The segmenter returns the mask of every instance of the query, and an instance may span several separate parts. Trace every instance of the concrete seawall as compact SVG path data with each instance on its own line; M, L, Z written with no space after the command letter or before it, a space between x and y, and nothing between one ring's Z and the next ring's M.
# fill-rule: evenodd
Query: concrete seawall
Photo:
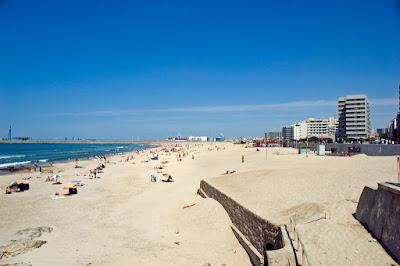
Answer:
M262 218L235 201L231 198L205 181L203 179L200 184L199 194L203 196L212 198L220 203L224 208L228 214L233 224L232 229L237 237L248 253L253 264L258 265L296 265L297 261L285 226L281 226L275 225Z
M389 156L400 155L400 144L387 145L381 144L359 144L333 143L325 144L327 151L331 151L334 153L349 153L349 147L351 151L356 151L360 153L363 153L369 156ZM318 145L314 143L310 143L310 148L315 151L319 150L318 149Z
M393 258L400 264L400 188L398 185L389 183L379 183L377 191L369 187L365 187L361 195L355 216L366 228L382 245Z

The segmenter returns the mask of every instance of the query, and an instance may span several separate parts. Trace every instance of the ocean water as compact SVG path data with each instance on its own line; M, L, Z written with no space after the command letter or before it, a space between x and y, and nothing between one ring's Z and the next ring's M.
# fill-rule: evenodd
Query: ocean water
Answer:
M71 159L77 159L98 156L102 156L114 154L124 153L132 151L145 149L150 147L150 145L138 144L0 144L0 170L12 166L18 166L36 163L42 164L52 162L63 161Z

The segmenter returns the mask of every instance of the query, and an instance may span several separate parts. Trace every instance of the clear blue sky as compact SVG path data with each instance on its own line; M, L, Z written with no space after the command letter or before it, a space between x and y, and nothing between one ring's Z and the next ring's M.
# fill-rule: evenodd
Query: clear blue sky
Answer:
M6 136L9 125L13 125L15 136L27 135L36 138L56 138L71 137L111 139L142 138L161 138L179 133L183 135L215 135L221 131L228 136L259 136L270 130L279 130L282 126L310 117L324 117L336 115L335 102L340 95L366 93L372 102L372 122L374 128L385 126L396 113L397 88L400 82L400 0L364 1L209 1L58 1L0 0L0 137Z

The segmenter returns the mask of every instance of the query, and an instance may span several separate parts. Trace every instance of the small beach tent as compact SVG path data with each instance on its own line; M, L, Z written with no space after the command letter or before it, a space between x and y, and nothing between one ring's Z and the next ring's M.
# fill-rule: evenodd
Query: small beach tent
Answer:
M65 185L64 188L65 189L69 190L68 191L67 195L77 194L78 193L77 190L77 184L73 183L69 183Z

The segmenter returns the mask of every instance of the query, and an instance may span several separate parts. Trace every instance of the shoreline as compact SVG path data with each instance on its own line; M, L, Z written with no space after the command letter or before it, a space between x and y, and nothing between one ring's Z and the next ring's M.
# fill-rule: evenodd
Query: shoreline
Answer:
M0 145L5 144L147 144L149 145L157 143L162 143L165 141L154 140L156 141L123 141L113 140L109 141L95 140L46 140L28 140L24 141L20 140L0 140Z
M284 225L295 230L297 239L311 264L322 265L346 265L346 257L355 265L397 264L353 216L361 193L364 186L373 186L382 181L394 181L396 174L396 157L383 157L360 155L348 157L319 156L312 154L305 156L290 148L267 148L264 152L226 142L222 143L169 143L142 151L107 157L107 165L94 179L89 173L99 165L96 159L83 160L78 163L83 168L74 168L75 161L55 163L51 169L61 175L61 184L46 182L47 173L29 173L27 181L31 187L27 192L4 194L4 187L24 176L18 173L10 173L0 178L0 209L2 213L11 213L0 220L0 246L5 247L14 245L20 231L42 228L50 228L51 232L45 233L37 239L45 241L42 247L28 250L14 257L10 256L0 259L1 263L29 263L35 265L199 265L251 265L249 256L232 231L232 221L243 218L238 216L230 217L223 205L209 197L205 199L197 194L201 180L205 180L245 208L277 226ZM62 196L62 188L79 181L76 195ZM159 155L158 160L151 160L155 151ZM172 176L173 182L163 181L167 176ZM247 222L240 220L237 229L242 230L241 222ZM290 251L290 245L286 243L285 251ZM274 246L278 254L284 250ZM268 256L273 257L274 251L268 251ZM376 165L386 165L382 169ZM357 256L360 252L366 256Z
M0 166L0 176L14 173L29 172L37 172L36 170L38 167L47 168L52 166L52 164L68 163L76 160L77 159L80 161L86 161L96 159L97 155L87 157L86 156L74 158L63 159L51 161L47 160L45 162L40 160L36 161L30 161L30 163L20 162L14 162L17 164L3 167ZM107 153L100 156L111 156L109 157L120 155L125 155L133 152L140 151L145 151L150 149L160 147L156 144L142 144L147 145L146 147L142 146L138 147L139 149L124 152L116 153ZM111 144L109 143L95 143L98 144ZM87 143L78 143L81 144L91 144ZM42 144L49 144L47 143L39 143ZM57 143L51 143L54 144L59 144ZM13 162L9 164L14 164ZM16 143L11 143L14 144ZM31 144L33 143L28 143Z
M112 156L104 169L94 178L90 176L90 171L98 166L98 162L94 159L78 162L83 168L74 168L75 162L53 164L53 173L61 173L60 184L46 182L47 173L32 173L27 180L31 187L27 192L4 194L4 186L23 177L21 174L13 173L0 178L0 210L4 213L13 213L4 219L0 219L0 246L6 248L19 242L12 241L18 231L49 229L34 241L45 241L42 247L24 251L16 256L7 256L0 259L0 264L27 263L34 265L200 265L207 263L214 265L251 265L247 255L229 228L230 221L222 206L211 200L203 200L195 193L203 171L193 171L198 163L207 165L212 154L208 147L212 147L215 154L222 154L222 149L217 150L213 144L193 144L172 143L138 152ZM77 195L63 196L64 187L78 181L84 186L77 186ZM206 169L211 171L212 176L222 171L216 164ZM172 176L174 182L161 182L167 174ZM158 152L159 160L151 160L154 152ZM151 182L151 175L157 175L157 182ZM214 248L209 248L210 242Z

